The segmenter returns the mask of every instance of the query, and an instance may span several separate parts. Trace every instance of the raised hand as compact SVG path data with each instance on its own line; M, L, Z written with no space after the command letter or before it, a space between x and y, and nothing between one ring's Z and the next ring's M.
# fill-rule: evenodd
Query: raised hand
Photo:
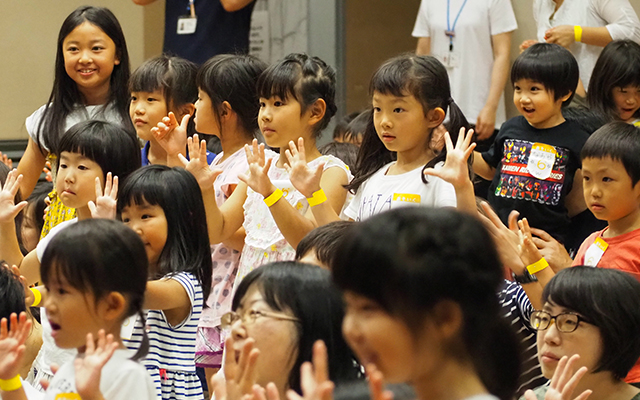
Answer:
M160 146L166 151L168 156L175 156L184 153L187 143L187 128L190 117L190 115L186 114L179 123L174 113L173 112L169 112L167 117L165 117L157 125L151 129L152 134Z
M383 380L383 376L381 372L376 368L374 364L371 364L366 367L366 372L368 379L371 400L393 400L394 397L392 392L384 389Z
M0 223L4 223L13 222L18 213L28 205L27 201L23 201L15 205L15 197L19 189L22 178L22 175L19 175L15 169L8 173L4 186L0 185L1 188L0 193Z
M249 395L253 393L253 386L255 385L257 372L256 365L259 354L259 350L254 348L254 343L253 339L247 339L242 348L239 358L236 360L235 351L233 348L235 341L231 335L225 342L225 355L224 372L226 383L226 400L239 400L245 395Z
M10 158L5 154L1 152L0 153L0 161L11 169L13 169L13 163L11 158Z
M178 155L184 168L192 174L197 180L201 190L209 190L213 188L213 184L218 175L223 171L220 169L216 169L212 170L207 163L206 147L206 143L204 140L200 141L198 135L194 133L193 137L187 138L187 146L190 159L188 160L181 154Z
M249 175L245 174L239 174L238 178L256 192L266 197L270 195L274 190L274 186L268 176L268 172L272 163L273 159L266 160L264 144L258 144L257 140L253 139L252 148L247 145L244 146L245 153L249 166Z
M98 331L97 346L94 341L92 333L88 333L86 340L86 348L84 356L79 356L74 360L75 378L76 389L81 398L86 399L97 398L100 394L100 381L102 369L112 356L119 345L111 334L105 336L105 330Z
M10 316L10 325L11 329L9 330L7 324L7 319L3 317L0 323L0 379L7 380L14 378L18 373L26 347L25 343L31 328L31 321L27 319L26 312L21 312L19 318L14 312Z
M525 265L530 265L538 261L544 257L542 255L536 246L533 240L532 236L531 229L526 218L524 218L518 221L518 225L520 233L520 257Z
M545 395L545 400L571 400L575 389L580 380L587 372L587 367L581 367L574 373L574 364L579 361L579 355L575 354L569 360L566 355L561 358L551 379L549 388ZM592 392L591 390L586 390L572 400L587 400ZM524 395L526 400L537 400L536 396L532 390L527 390Z
M287 391L287 400L333 400L334 383L329 380L327 348L323 341L319 340L314 343L313 350L312 363L308 362L303 363L301 367L301 386L303 397L292 390Z
M116 176L112 177L111 172L108 172L106 178L104 190L104 193L98 176L95 180L95 187L96 199L95 204L92 200L87 203L90 210L92 218L116 219L117 196L118 190L118 177Z
M34 300L35 298L34 294L30 289L25 277L21 275L20 270L16 265L9 267L14 275L20 282L22 284L25 295L25 304L28 306L34 304ZM9 268L7 265L6 268Z
M481 220L485 226L493 236L499 256L504 266L510 269L517 274L523 273L525 265L520 258L520 238L517 224L517 220L519 213L513 210L509 216L509 227L505 226L498 216L488 203L484 202L481 205L485 215L480 215Z
M562 269L570 267L573 261L564 246L544 230L535 228L531 228L532 235L536 235L532 239L541 254L547 261L554 272L557 273Z
M320 183L325 163L321 163L314 169L309 168L306 161L306 154L304 146L304 141L301 136L298 140L297 148L293 141L289 141L289 149L285 150L285 155L288 161L284 166L289 174L289 178L295 189L308 198L312 197L314 192L320 190Z
M473 131L471 128L465 135L465 129L461 128L454 148L449 133L445 132L445 143L447 154L444 166L441 169L429 168L424 169L424 174L438 177L451 184L455 187L461 187L469 183L469 167L467 162L474 149L476 144L472 143Z

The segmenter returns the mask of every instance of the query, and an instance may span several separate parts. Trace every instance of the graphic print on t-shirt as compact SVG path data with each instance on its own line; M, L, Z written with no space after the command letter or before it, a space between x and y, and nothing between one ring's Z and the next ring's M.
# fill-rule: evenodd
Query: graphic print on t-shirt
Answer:
M565 173L569 158L569 150L561 147L515 139L508 139L504 141L503 156L500 166L500 180L495 191L495 196L533 201L548 205L558 205L561 195L565 177Z

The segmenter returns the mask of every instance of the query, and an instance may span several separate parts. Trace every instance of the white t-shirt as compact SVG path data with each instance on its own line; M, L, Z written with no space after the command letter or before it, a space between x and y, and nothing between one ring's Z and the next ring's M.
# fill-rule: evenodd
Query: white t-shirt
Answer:
M426 0L422 0L412 35L416 37L429 37L431 41L431 54L446 65L445 57L449 55L450 39L445 34L447 28L447 5L449 1L449 27L452 28L459 11L460 15L455 26L455 36L453 40L454 67L447 69L451 85L452 98L461 109L470 123L475 124L478 116L485 104L490 90L493 61L493 51L491 37L498 34L515 31L517 24L510 0L468 0L461 11L464 0ZM497 130L506 119L504 96L501 96L496 113L495 126Z
M613 40L630 39L640 44L640 22L633 8L628 0L565 0L555 13L556 4L553 0L533 0L533 14L537 27L537 37L538 41L544 42L545 32L552 27L563 25L577 25L589 27L606 27ZM591 75L597 59L603 48L598 46L581 43L573 43L569 49L578 62L581 79L587 91ZM549 19L554 13L553 19Z
M359 222L382 212L401 207L422 205L432 207L456 207L456 197L454 187L440 178L429 176L427 185L421 180L423 166L399 175L385 175L389 168L393 163L389 163L379 170L360 186L349 206L344 212L346 216ZM436 169L442 168L443 163L435 165Z
M155 399L159 398L150 376L142 365L130 359L134 353L128 350L118 349L102 369L100 383L100 391L104 398L109 400L150 399ZM75 384L75 370L73 361L64 364L55 375L45 395L45 400L63 399L72 399L77 392ZM83 357L80 353L77 357Z

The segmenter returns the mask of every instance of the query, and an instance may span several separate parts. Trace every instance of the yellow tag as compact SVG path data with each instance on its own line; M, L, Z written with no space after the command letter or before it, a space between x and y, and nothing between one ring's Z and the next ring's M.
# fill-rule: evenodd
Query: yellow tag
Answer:
M605 242L601 237L597 237L594 243L594 244L604 252L608 247L608 243Z
M75 393L61 393L56 395L55 400L82 400L79 394Z
M398 201L402 202L415 203L419 204L421 200L421 196L419 194L401 193L394 193L393 196L393 201Z

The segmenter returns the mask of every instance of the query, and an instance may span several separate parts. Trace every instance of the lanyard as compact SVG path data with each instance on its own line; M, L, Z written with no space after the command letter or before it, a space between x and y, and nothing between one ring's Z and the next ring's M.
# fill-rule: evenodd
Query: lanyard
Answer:
M447 0L447 30L445 31L445 35L448 36L450 41L449 50L453 52L453 38L455 35L455 27L463 9L468 1L464 0L464 1L457 14L453 23L453 26L450 25L450 0Z
M194 0L189 0L189 6L190 16L191 18L195 18L196 16L195 11L195 7Z

